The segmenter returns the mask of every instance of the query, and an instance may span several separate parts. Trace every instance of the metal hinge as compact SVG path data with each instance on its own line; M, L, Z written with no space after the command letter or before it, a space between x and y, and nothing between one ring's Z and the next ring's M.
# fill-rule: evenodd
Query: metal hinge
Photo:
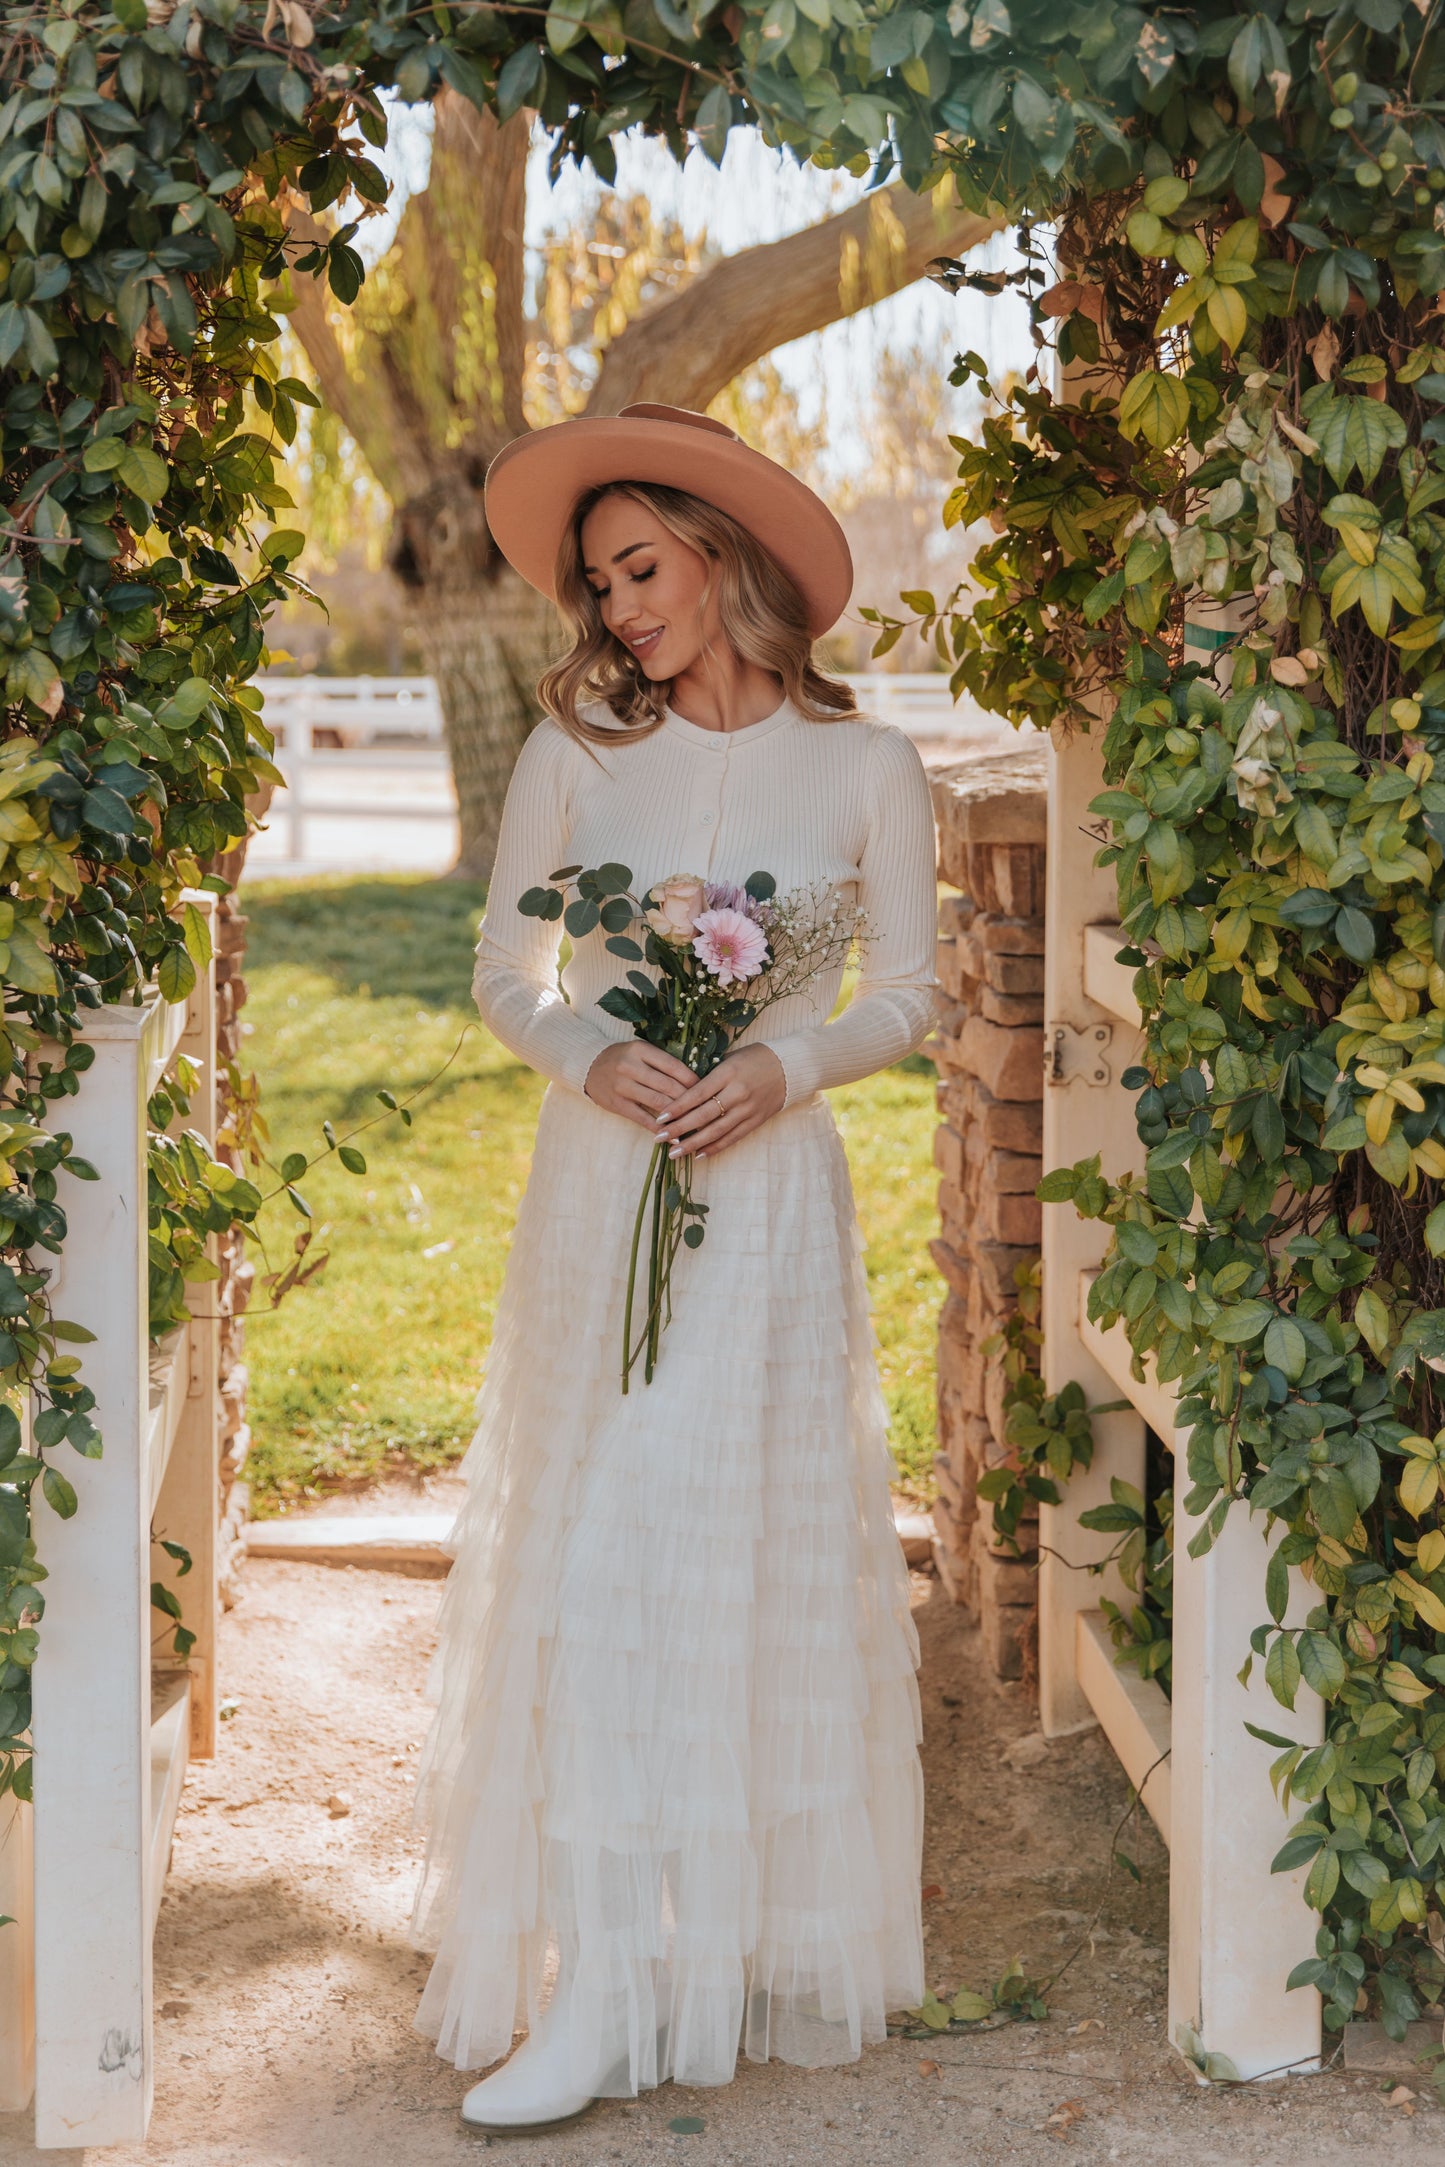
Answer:
M1107 1056L1112 1044L1113 1024L1103 1023L1080 1027L1051 1022L1044 1026L1044 1072L1047 1085L1066 1085L1078 1079L1091 1088L1108 1086L1112 1081L1112 1069Z

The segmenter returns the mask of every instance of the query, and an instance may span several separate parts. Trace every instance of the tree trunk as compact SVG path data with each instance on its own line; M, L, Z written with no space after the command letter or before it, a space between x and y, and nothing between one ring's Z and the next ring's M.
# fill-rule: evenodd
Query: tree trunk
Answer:
M459 848L454 874L485 881L491 875L506 787L521 747L541 713L535 698L536 679L556 651L558 636L553 607L506 566L498 574L420 588L412 599L424 646L438 683L459 813ZM532 876L541 880L554 868L541 866Z

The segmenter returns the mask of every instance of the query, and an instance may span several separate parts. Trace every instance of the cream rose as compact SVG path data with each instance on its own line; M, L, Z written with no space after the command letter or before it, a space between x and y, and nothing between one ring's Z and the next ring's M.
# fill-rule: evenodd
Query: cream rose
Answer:
M690 944L694 934L694 921L706 908L705 884L701 878L690 875L674 875L653 887L654 907L645 913L645 921L659 939L678 946Z

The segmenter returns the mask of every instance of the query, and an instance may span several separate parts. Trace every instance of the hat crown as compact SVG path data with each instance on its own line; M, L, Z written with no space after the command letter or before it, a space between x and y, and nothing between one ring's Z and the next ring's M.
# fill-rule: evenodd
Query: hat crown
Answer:
M726 424L704 413L660 403L644 402L626 406L619 411L618 419L656 420L691 426L739 441L736 431Z

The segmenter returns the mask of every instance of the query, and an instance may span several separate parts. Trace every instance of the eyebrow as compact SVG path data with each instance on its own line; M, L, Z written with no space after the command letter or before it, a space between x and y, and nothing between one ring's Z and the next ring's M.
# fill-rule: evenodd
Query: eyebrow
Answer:
M614 555L610 561L614 566L622 563L625 559L638 551L656 546L649 541L640 541L625 548ZM584 574L594 574L597 568L589 564L584 564Z

